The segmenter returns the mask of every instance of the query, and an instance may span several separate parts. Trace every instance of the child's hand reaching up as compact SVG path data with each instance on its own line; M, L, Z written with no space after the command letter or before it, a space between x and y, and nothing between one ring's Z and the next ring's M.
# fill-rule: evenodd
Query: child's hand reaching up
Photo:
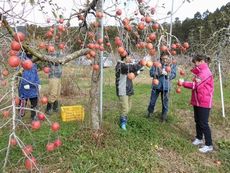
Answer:
M184 80L185 79L181 78L178 80L178 86L183 86Z

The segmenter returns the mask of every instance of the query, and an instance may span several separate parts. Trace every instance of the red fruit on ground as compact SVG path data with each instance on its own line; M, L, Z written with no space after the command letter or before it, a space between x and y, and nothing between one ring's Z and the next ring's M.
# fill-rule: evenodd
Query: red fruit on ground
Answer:
M48 143L46 146L46 150L49 152L54 150L55 148L55 147L54 143Z

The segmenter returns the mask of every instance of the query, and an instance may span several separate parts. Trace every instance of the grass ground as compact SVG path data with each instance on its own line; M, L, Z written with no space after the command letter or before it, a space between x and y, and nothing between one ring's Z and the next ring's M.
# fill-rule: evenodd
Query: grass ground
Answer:
M57 121L62 125L59 134L63 142L63 146L56 150L50 153L45 152L45 146L47 142L47 136L52 139L56 134L49 135L49 127L45 122L39 131L32 131L33 139L26 134L22 127L18 127L17 132L26 144L33 140L35 146L34 155L38 158L38 162L41 166L41 171L45 173L84 173L88 172L103 173L144 173L170 173L223 173L230 172L230 122L229 118L230 108L230 89L228 85L224 88L226 111L226 118L221 118L221 104L218 81L216 81L215 88L214 104L210 121L214 143L214 152L207 154L202 154L198 152L198 148L190 145L195 133L192 107L189 105L190 91L183 89L181 94L175 94L175 84L171 91L169 122L162 125L159 120L161 108L160 102L157 103L157 107L153 119L149 119L145 118L146 110L149 100L151 87L151 80L148 76L147 70L134 81L135 94L133 97L133 106L128 118L128 124L127 131L122 131L118 125L119 110L115 93L113 69L105 69L105 84L103 94L104 98L102 130L97 137L89 128L88 97L89 83L85 82L90 78L90 74L82 75L83 69L78 69L74 77L77 78L78 88L75 95L62 97L62 104L69 105L79 103L84 105L86 109L86 118L83 123L77 122L62 122L60 118L59 114L54 114L49 118L53 121ZM12 147L8 167L8 172L26 172L24 168L24 161L21 154L17 147ZM9 132L9 127L0 131L0 149L6 146ZM43 76L43 93L46 94L47 78ZM5 156L5 152L0 152L0 167ZM28 116L23 119L27 123L29 120Z

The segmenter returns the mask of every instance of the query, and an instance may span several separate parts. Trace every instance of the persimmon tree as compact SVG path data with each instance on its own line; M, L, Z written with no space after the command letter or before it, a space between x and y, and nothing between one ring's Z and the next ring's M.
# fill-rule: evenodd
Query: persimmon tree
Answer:
M32 68L33 60L35 64L37 60L34 60L19 58L18 53L21 50L27 50L32 52L26 43L24 43L25 39L25 34L20 32L13 32L12 28L8 24L7 20L3 16L2 23L12 37L12 39L7 40L3 40L2 48L1 67L2 67L1 72L2 77L1 82L1 93L6 93L0 97L0 110L2 114L0 127L1 131L6 132L5 129L9 129L10 133L6 133L8 136L8 142L7 147L1 149L1 152L5 152L5 158L6 159L2 160L3 164L1 170L1 171L5 173L7 164L15 165L9 160L11 152L17 148L21 151L21 158L23 158L24 164L26 169L31 171L35 169L40 172L40 168L38 165L37 159L32 152L35 150L34 135L35 131L39 130L43 122L47 123L50 127L50 132L47 138L45 151L50 152L62 145L62 141L61 140L56 132L61 128L58 122L52 123L49 119L43 112L39 110L35 110L37 115L37 120L32 121L29 125L24 122L19 114L19 110L28 111L33 110L29 108L22 108L19 104L20 102L17 93L18 88L17 83L18 80L26 80L20 76L19 73L24 70L28 70ZM20 128L24 129L28 135L32 139L29 143L23 139L18 131ZM40 98L40 104L47 104L48 99L44 96ZM7 46L7 43L11 46L3 48ZM54 134L51 134L53 130Z
M182 43L166 29L161 25L159 20L156 15L162 6L158 1L152 7L148 6L150 1L136 0L125 2L121 0L101 1L103 0L88 0L81 4L81 8L76 9L68 16L60 12L61 7L53 1L40 0L39 2L31 1L31 7L37 7L46 17L46 31L38 36L35 31L42 27L34 25L31 33L26 34L18 32L16 19L26 22L30 22L26 19L25 10L18 13L14 12L14 8L18 3L9 2L11 9L7 10L3 9L0 17L2 30L0 41L2 50L0 59L1 63L1 85L10 90L6 94L0 97L1 102L6 99L8 94L10 95L9 100L9 106L3 104L0 109L4 117L9 117L4 124L0 125L1 129L11 122L13 131L9 136L9 143L7 149L4 167L6 167L10 147L17 144L26 156L25 165L26 169L35 169L40 170L36 163L36 158L33 157L31 153L24 150L26 146L23 142L16 134L17 121L16 117L19 107L16 101L16 79L21 79L18 75L20 71L29 69L32 63L41 64L45 73L49 71L45 63L55 63L63 65L82 56L92 61L92 71L90 97L90 114L92 125L92 129L96 131L100 130L102 122L99 107L99 96L101 91L99 86L101 77L101 72L103 65L102 57L105 50L121 56L127 55L128 51L132 54L137 51L140 56L136 57L143 66L151 67L153 65L158 68L161 68L159 61L159 54L162 52L168 52L171 56L171 63L176 63L175 55L185 53L190 46L187 42ZM59 128L57 123L51 123L43 112L37 110L38 116L41 121L47 120L51 127L51 131L57 131ZM31 53L33 56L32 62L26 62L18 57L19 51L24 52L25 50ZM54 142L48 142L46 148L50 152L56 147L62 144L58 137ZM118 34L113 38L110 37L110 28L115 26ZM52 16L47 16L45 9L46 6L51 6ZM36 130L40 127L39 122L30 125ZM71 22L76 20L78 24L77 27L71 27ZM58 58L52 54L61 53ZM110 21L111 26L103 24ZM130 78L134 79L133 74L129 74ZM32 151L29 145L27 150ZM25 3L20 4L25 8ZM164 17L169 17L173 12ZM9 24L9 19L14 21ZM133 7L127 10L129 5ZM6 83L8 78L10 85ZM154 79L155 83L160 82ZM148 59L143 58L148 55ZM7 111L11 108L11 113ZM43 104L47 103L43 100Z

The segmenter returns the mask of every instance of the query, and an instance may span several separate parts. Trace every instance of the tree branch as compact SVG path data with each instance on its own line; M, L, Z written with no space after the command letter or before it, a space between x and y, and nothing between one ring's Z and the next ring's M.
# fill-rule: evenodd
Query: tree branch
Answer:
M86 54L90 49L86 48L87 49L82 49L74 52L71 54L66 55L68 56L63 56L59 58L48 56L44 56L39 58L41 59L38 60L42 61L51 62L59 64L64 64L68 63L68 62L80 57L81 56Z
M87 49L83 49L73 52L73 53L66 56L63 56L59 58L54 57L46 55L44 56L41 54L37 52L33 49L25 42L26 43L21 43L24 50L25 50L32 54L34 58L32 60L34 63L38 61L42 61L51 62L59 64L64 64L81 56L86 54L90 49L86 48ZM2 23L3 21L4 26L12 37L14 36L14 32L13 30L8 23L4 17ZM1 13L0 16L1 18Z

